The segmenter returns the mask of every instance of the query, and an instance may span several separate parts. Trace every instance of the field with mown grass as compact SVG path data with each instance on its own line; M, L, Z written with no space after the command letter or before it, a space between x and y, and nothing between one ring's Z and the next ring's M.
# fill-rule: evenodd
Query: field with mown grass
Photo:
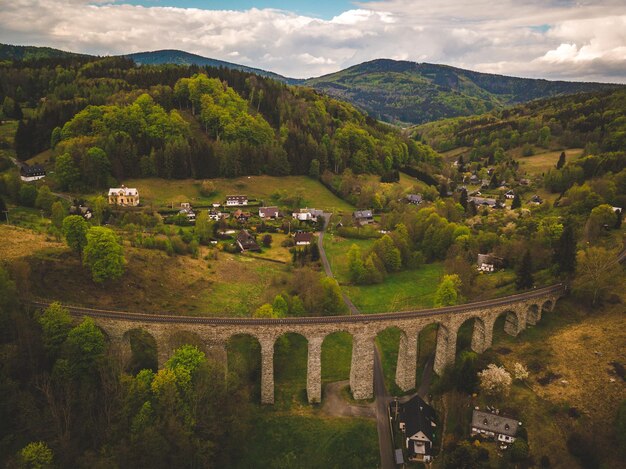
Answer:
M546 151L542 149L536 149L536 154L526 157L521 155L521 149L518 149L512 152L515 158L520 164L520 168L528 172L529 174L534 175L545 173L550 169L555 168L561 153L564 151L566 155L566 162L572 161L582 155L584 149L580 148L573 148L564 150Z
M202 181L190 179L182 180L167 180L155 178L139 179L131 179L122 182L129 187L136 187L139 191L142 205L156 208L172 206L179 207L181 202L189 202L193 204L209 204L215 202L223 203L227 195L241 194L263 202L267 205L275 204L270 197L275 191L284 191L287 195L292 196L299 190L303 196L303 206L321 209L337 213L341 211L348 213L355 208L329 191L318 181L305 176L286 176L278 177L262 175L260 176L248 176L232 179L210 179L215 185L217 192L209 197L205 197L200 194L200 190Z

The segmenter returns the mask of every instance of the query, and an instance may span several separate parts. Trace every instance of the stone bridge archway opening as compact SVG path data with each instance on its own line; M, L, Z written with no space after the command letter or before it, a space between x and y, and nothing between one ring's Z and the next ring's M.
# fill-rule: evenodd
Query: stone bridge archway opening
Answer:
M554 308L554 302L551 300L547 300L549 301L544 302L541 308L541 312L544 313L552 312Z
M457 331L457 335L455 351L455 356L458 357L461 353L469 351L480 353L484 352L491 344L486 324L480 317L471 317L463 322Z
M158 368L158 346L155 337L149 332L140 328L136 328L128 331L124 334L125 341L128 341L130 348L130 356L126 368L130 372L135 374L144 369L149 369L156 372Z
M410 339L405 331L395 326L391 326L379 331L376 336L375 341L376 346L380 354L381 363L385 380L385 385L390 394L396 395L402 392L397 383L396 374L398 370L398 358L401 341L405 343Z
M340 381L348 381L350 377L350 371L352 355L353 341L352 335L348 332L338 331L325 336L322 343L321 352L321 375L322 385L326 386L327 384Z
M510 340L510 337L515 337L522 331L522 323L518 313L512 310L506 310L499 313L493 324L492 334L494 343Z
M289 332L278 336L274 344L274 355L273 359L274 365L275 403L277 408L290 409L294 404L299 405L307 403L307 376L308 354L308 343L307 338L298 333Z
M256 402L260 402L261 374L261 346L259 341L255 336L248 334L236 334L228 338L226 343L227 365L227 376L229 389L244 389L248 395L250 401Z

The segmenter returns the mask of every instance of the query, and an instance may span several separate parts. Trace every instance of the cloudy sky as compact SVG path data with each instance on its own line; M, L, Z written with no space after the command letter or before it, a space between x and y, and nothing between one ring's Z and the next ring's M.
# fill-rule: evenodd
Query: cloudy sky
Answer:
M385 58L447 64L480 71L527 77L626 83L626 3L622 0L590 1L550 0L430 0L388 0L370 1L326 0L306 1L290 0L2 0L0 11L0 43L47 46L78 52L104 55L163 49L179 49L205 56L270 70L287 76L302 78L330 73L367 60Z

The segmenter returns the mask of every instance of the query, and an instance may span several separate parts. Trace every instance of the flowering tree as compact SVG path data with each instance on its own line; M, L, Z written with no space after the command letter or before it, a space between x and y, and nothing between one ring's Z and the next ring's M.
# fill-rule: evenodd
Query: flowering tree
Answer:
M489 364L486 369L478 373L480 381L480 388L484 393L495 397L508 395L509 390L512 382L512 377L506 370L504 367L500 367L494 364Z
M517 380L524 381L529 375L528 369L522 364L518 362L517 361L514 365L513 370L513 378Z

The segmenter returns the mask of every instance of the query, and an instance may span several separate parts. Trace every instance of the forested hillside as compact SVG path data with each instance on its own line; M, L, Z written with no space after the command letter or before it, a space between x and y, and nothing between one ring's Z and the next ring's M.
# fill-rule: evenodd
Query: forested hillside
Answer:
M99 179L105 184L109 175L117 178L149 176L174 177L213 177L268 173L275 175L321 173L328 169L338 174L348 167L357 173L384 173L403 166L423 162L436 163L437 157L431 149L364 115L348 104L323 96L308 88L288 86L280 82L232 69L170 65L137 67L130 59L76 57L5 63L0 69L0 101L10 103L12 117L25 116L19 123L15 139L15 148L18 158L25 160L53 146L56 155L71 154L79 178L87 172L85 154L95 147L110 161L110 172Z
M505 106L544 97L590 91L613 89L615 85L595 83L581 83L520 78L481 73L443 65L379 59L354 66L342 71L305 81L304 83L337 98L350 102L369 113L372 117L389 122L419 124L448 117L465 116L501 109Z
M48 47L22 46L3 44L0 44L0 60L32 60L57 57L58 58L85 56L86 55L61 50Z

